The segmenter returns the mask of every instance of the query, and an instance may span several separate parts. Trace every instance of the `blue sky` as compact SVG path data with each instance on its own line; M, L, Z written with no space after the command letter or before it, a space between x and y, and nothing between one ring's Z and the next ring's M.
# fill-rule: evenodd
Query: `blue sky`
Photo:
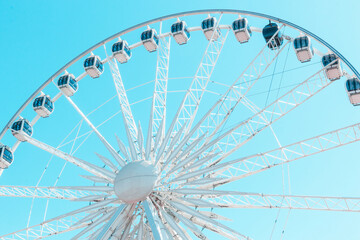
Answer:
M358 41L360 35L358 29L360 3L356 1L294 1L157 1L106 1L0 1L0 43L2 55L0 62L3 69L0 81L2 88L0 99L3 103L0 118L0 129L4 126L13 114L36 88L50 76L75 56L101 40L128 27L156 17L189 10L220 8L229 9L239 9L264 13L284 19L299 25L323 38L345 56L357 69L360 65ZM357 183L360 179L357 175L360 165L357 161L356 151L360 145L356 143L337 150L291 164L291 185L293 194L360 196ZM296 113L289 115L288 123L274 125L283 143L289 143L324 132L356 123L360 115L358 109L350 106L344 92L343 83L336 83L330 90ZM297 211L290 212L289 220L285 233L285 239L359 239L360 234L358 230L359 214ZM48 159L48 155L36 150L26 162L27 155L33 148L25 145L18 150L16 162L7 174L0 178L0 185L35 185L47 161L39 161L40 157ZM277 210L241 210L229 215L236 220L230 225L257 239L269 239ZM0 217L0 230L0 234L16 229L24 228L24 221L18 221L19 217L26 220L30 202L22 199L13 200L1 199L2 206L9 204L9 208L1 207L3 213L9 217ZM258 178L245 179L236 187L247 191L275 193L281 193L281 167L279 169L264 173ZM36 129L38 136L45 136L49 130L54 131L54 135L47 136L52 145L58 145L60 140L56 136L60 136L62 129L52 129L61 123L61 116L75 114L73 110L68 112L58 107L57 120L41 121L43 129ZM98 99L76 100L85 112L89 112L95 105L106 100L110 95L102 94ZM139 60L139 65L129 64L130 68L124 71L136 76L132 79L142 78L136 67L155 59L157 55L151 55L149 59ZM283 210L275 229L273 239L280 239L282 229L288 212ZM54 181L63 163L52 163L53 175L49 174L46 184ZM276 147L261 140L248 147L254 149L261 144L266 148ZM96 91L97 84L87 86L81 86L83 90ZM74 169L69 168L64 177L71 179ZM39 212L43 211L44 202L37 203ZM196 68L197 62L190 60L188 64ZM42 217L35 214L32 224ZM109 114L113 110L109 108L100 114ZM96 138L91 138L89 144L96 144ZM112 134L110 128L104 128L105 133ZM86 149L79 153L86 157ZM137 117L142 115L139 107ZM135 101L137 96L129 96ZM137 85L130 82L129 87ZM182 74L178 68L176 74ZM80 118L76 115L74 122ZM274 184L263 184L268 181ZM63 184L70 183L64 180Z

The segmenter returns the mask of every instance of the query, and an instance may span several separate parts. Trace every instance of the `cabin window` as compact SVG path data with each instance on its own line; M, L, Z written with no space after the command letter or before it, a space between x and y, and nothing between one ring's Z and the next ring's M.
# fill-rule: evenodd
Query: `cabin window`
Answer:
M20 130L22 125L22 121L18 121L14 123L13 122L12 128L13 130L18 131Z
M132 55L131 54L130 48L126 45L125 44L124 49L125 51L128 56Z
M67 84L67 82L68 76L61 76L58 81L58 85L61 86Z
M13 159L13 155L12 154L9 150L5 148L4 150L3 159L4 159L8 162L11 163Z
M33 107L37 107L42 106L43 102L43 97L39 97L35 99L33 105Z
M75 90L77 90L77 84L75 80L76 79L70 78L69 85Z
M94 62L94 57L89 57L91 58L87 58L85 61L84 67L89 67L93 66Z
M23 130L26 134L31 135L32 133L32 129L30 125L29 126L28 122L24 121L24 125Z
M53 102L48 98L46 98L45 105L45 106L48 110L52 112L53 110Z
M11 163L13 158L12 153L8 150L5 148L4 151L3 159L9 163Z
M98 60L100 59L96 59L96 64L95 65L97 69L101 72L103 71L103 63L102 65L101 61Z

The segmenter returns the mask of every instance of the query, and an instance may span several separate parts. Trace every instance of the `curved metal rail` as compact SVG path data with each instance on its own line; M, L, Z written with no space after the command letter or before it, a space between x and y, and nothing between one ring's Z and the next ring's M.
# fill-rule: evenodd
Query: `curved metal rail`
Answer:
M311 37L330 50L339 57L342 61L355 75L360 80L360 74L344 56L328 43L318 36L311 32L299 26L288 21L265 14L254 12L241 10L225 9L208 9L206 10L200 10L190 11L173 14L168 15L150 20L136 25L119 32L103 40L86 50L70 61L57 71L36 90L25 102L17 111L2 130L0 134L0 140L1 140L12 123L20 114L32 100L53 80L73 64L83 57L88 54L92 51L114 39L123 35L130 32L154 23L171 19L173 18L204 14L237 14L256 17L272 20L272 21L284 24L305 34Z

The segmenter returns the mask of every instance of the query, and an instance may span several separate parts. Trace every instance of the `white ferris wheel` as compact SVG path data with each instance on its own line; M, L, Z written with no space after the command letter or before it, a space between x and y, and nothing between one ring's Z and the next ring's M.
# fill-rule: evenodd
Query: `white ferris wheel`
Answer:
M317 95L326 95L326 87L332 93L336 91L349 98L351 104L360 105L360 75L352 65L335 49L316 35L294 24L278 18L253 12L233 10L202 10L169 15L145 22L120 32L100 42L82 53L60 69L39 87L18 110L1 132L0 163L2 182L11 177L7 172L26 164L25 156L41 167L40 178L36 184L0 185L0 197L9 202L24 198L31 199L30 213L23 228L2 233L1 239L38 239L55 237L55 239L208 239L218 238L237 239L251 239L252 232L240 227L229 227L227 212L238 212L246 208L263 208L360 212L360 197L296 195L285 193L255 193L242 190L238 185L245 178L307 158L360 140L360 124L356 123L315 134L306 131L303 139L289 138L284 143L277 132L287 132L286 116L301 123L301 118L312 100L316 103ZM39 219L39 224L30 224L33 218ZM61 126L54 130L49 126Z

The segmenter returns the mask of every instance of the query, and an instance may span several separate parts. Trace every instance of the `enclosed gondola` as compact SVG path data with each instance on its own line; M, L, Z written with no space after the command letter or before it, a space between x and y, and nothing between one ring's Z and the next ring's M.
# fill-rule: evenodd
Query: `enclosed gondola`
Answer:
M331 53L332 54L324 55L322 58L322 63L325 68L326 75L329 80L333 81L341 78L342 74L342 70L340 64L340 62L338 58L335 54Z
M59 88L66 96L70 97L74 95L74 94L78 89L78 84L73 74L65 73L65 74L61 76L58 80L57 84Z
M219 29L219 28L216 27L217 23L217 21L215 17L209 17L202 21L201 26L202 29L205 36L207 40L210 40L213 35L213 40L217 40L221 33Z
M99 56L92 55L84 61L84 68L88 75L93 78L97 78L103 73L104 69L104 67Z
M298 60L303 63L311 60L314 54L313 47L312 49L311 43L311 39L307 36L301 36L299 37L294 39L294 47Z
M13 136L15 137L20 141L26 141L26 136L27 136L31 137L33 132L32 126L31 125L28 120L24 119L19 119L19 120L14 122L11 127L11 131Z
M113 44L112 47L112 51L113 57L114 57L121 63L126 63L131 57L131 50L126 40L119 40L119 41Z
M249 41L250 37L252 36L252 32L248 23L248 20L245 18L239 18L232 23L232 29L234 33L237 40L238 41L241 43L245 43Z
M279 29L278 25L275 23L270 22L270 23L263 28L262 33L264 38L267 43L268 47L273 50L278 48L282 45L283 41L283 37L282 34Z
M155 29L149 29L143 32L142 32L141 36L141 40L144 46L149 52L153 52L157 50L159 42L159 38L157 34Z
M346 81L346 89L350 102L355 106L356 106L360 105L360 83L359 79L355 78L351 78Z
M12 151L10 147L3 145L1 145L0 148L0 169L5 169L9 167L12 163L14 159Z
M186 23L183 21L178 21L171 26L171 31L172 35L177 43L180 45L186 44L190 38L190 34L188 30L187 29Z
M54 110L54 104L51 99L49 95L44 95L44 94L36 98L35 99L33 103L33 108L37 114L44 118L50 116L50 115Z

